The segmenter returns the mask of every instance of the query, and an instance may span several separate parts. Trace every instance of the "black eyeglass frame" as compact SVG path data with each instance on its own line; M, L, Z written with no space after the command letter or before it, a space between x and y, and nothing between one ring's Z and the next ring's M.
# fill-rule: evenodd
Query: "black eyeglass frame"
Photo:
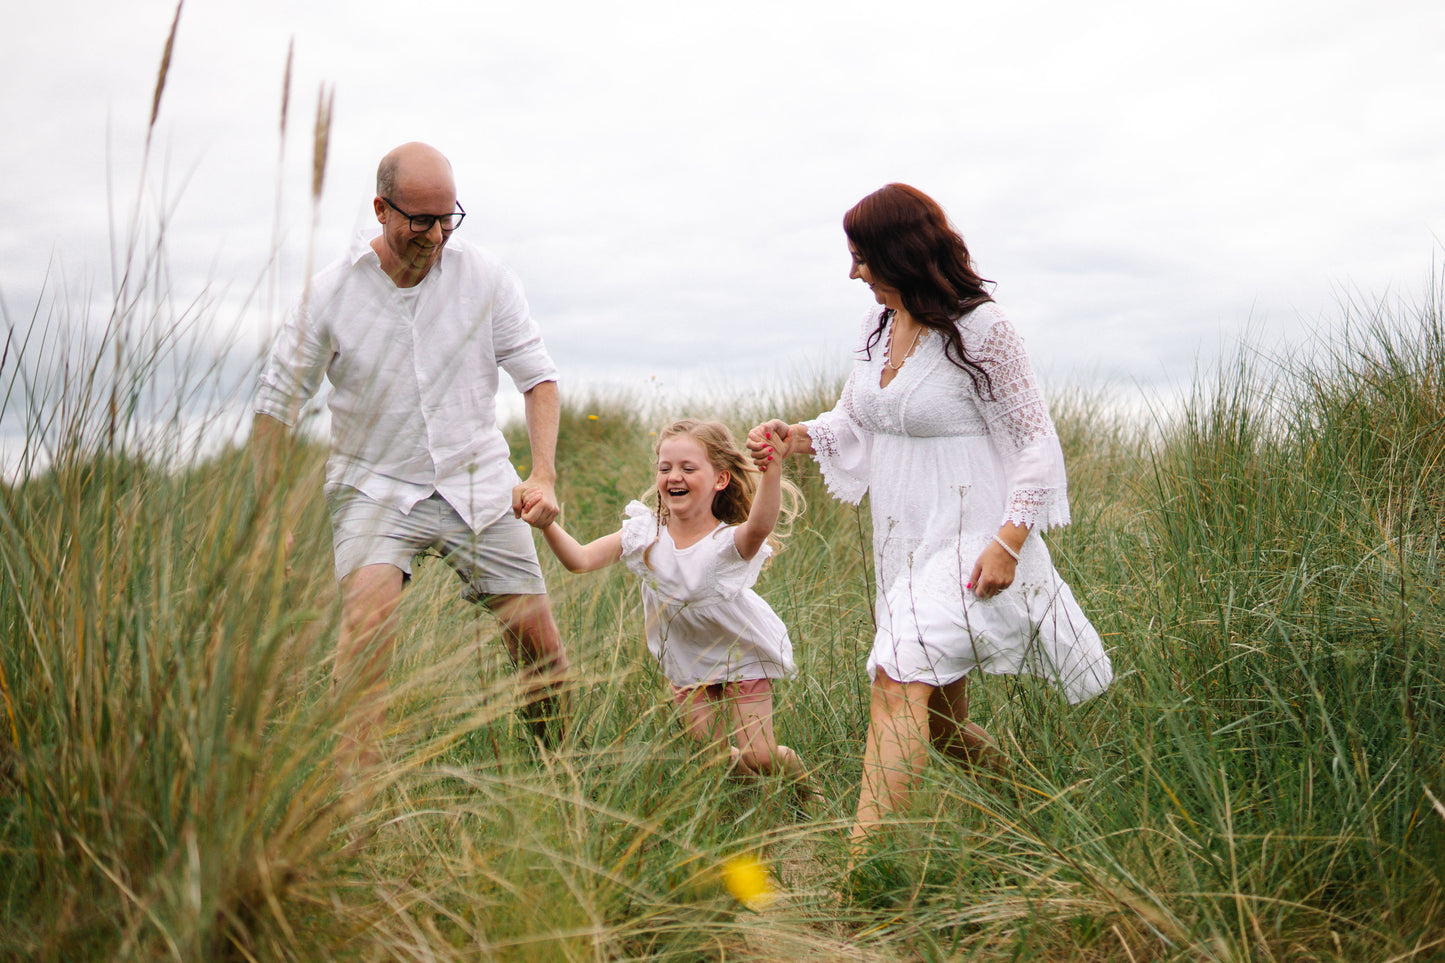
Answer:
M420 234L428 232L434 224L445 218L455 218L450 227L442 226L443 234L450 234L458 228L466 216L465 209L458 200L457 205L458 211L442 215L419 214L414 215L402 210L389 199L383 196L380 199L394 210L409 219L409 226L413 233ZM419 221L425 224L421 227L417 226Z

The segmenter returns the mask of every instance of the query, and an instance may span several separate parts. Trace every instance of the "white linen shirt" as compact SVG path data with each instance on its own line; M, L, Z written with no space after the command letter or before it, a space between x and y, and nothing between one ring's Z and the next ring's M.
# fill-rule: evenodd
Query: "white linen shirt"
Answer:
M507 444L497 425L495 399L501 368L522 392L558 377L516 277L495 255L453 236L425 278L413 288L399 289L383 270L370 242L376 232L362 232L347 256L321 271L280 332L261 376L255 410L294 428L303 405L318 392L323 376L330 382L331 450L327 465L327 491L346 485L404 513L434 492L440 493L477 532L511 510L511 490L520 481L510 462Z

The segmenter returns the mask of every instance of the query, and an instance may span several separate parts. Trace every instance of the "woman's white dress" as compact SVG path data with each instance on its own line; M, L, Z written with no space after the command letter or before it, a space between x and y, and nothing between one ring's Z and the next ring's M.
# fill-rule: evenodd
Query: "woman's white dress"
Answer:
M765 543L751 559L744 560L737 551L733 526L720 524L712 533L687 548L679 549L665 526L659 528L654 511L635 500L627 505L622 530L622 561L640 578L648 647L671 683L681 688L751 679L792 677L795 673L791 644L784 623L752 587L772 549Z
M852 504L870 495L877 590L876 635L868 663L869 676L880 668L896 681L945 685L976 669L989 673L1030 674L1052 680L1073 703L1103 692L1113 677L1101 640L1054 567L1039 531L1070 522L1062 450L1035 374L1016 330L994 303L984 303L957 322L968 356L989 371L993 394L975 389L969 375L945 357L942 335L929 331L887 387L881 387L887 331L867 356L862 347L836 408L807 423L825 483L833 495ZM989 599L980 599L966 585L977 558L1005 521L1030 527L1012 586ZM876 308L865 321L863 340L875 327L882 308Z

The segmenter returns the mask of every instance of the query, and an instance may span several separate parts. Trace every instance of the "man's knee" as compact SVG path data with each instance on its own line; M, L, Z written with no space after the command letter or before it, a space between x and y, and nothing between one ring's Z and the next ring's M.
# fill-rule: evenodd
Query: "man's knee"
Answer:
M560 668L565 667L566 659L559 632L547 595L494 596L490 606L518 647L518 655L532 664L550 664Z
M404 572L388 563L365 566L347 575L342 583L342 624L344 632L353 636L376 633L393 617L399 604L404 582Z

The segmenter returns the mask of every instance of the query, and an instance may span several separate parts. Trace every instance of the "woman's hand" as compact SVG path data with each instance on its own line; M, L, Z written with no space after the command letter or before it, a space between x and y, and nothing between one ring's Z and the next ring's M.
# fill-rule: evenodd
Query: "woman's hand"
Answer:
M994 538L980 553L971 573L966 587L974 592L978 599L989 599L1008 588L1014 581L1019 553L1030 531L1024 527L1006 523Z
M975 563L968 585L979 599L989 599L1010 586L1014 580L1017 562L996 543L990 543L979 556Z
M757 426L749 431L746 445L758 471L767 472L770 463L781 460L791 453L789 438L791 431L788 423L779 419L774 419Z

